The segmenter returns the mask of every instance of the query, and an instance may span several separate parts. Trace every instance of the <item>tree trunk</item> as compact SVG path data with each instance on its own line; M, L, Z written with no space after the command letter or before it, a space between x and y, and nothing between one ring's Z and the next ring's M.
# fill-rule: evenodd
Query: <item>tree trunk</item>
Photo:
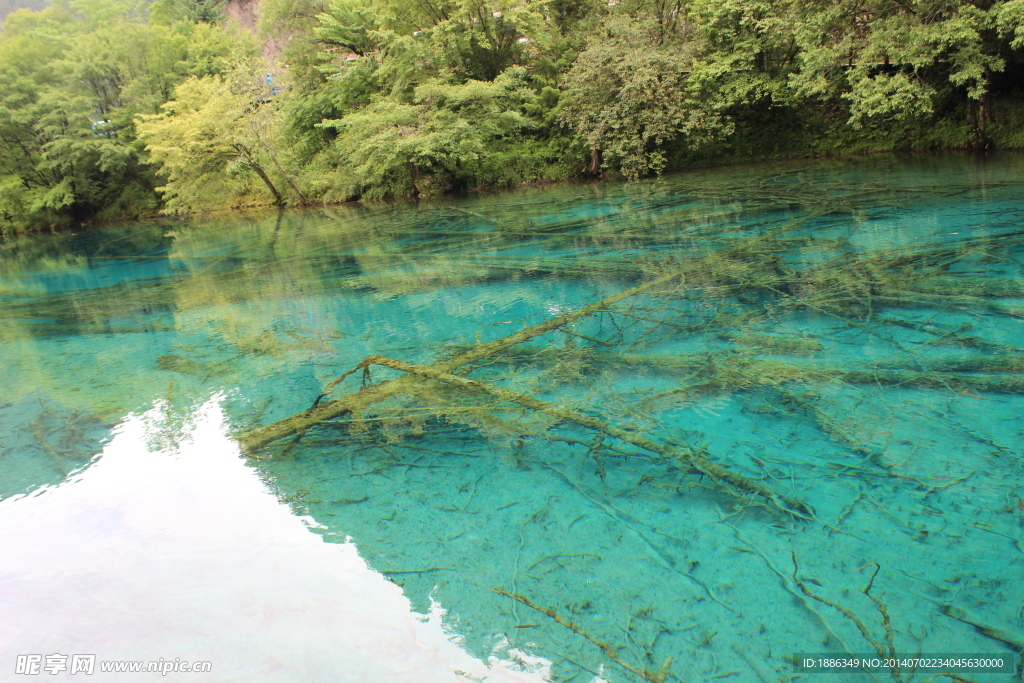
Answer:
M284 200L280 193L260 165L254 161L250 160L247 163L257 174L261 178L275 198L274 205L277 206L284 206Z
M319 401L336 385L352 372L348 372L329 383L322 394L310 409L267 426L255 429L239 437L239 441L250 454L272 442L290 435L303 432L313 426L347 413L364 409L389 397L405 392L410 385L415 385L410 376L365 387L361 391L323 403ZM466 365L493 355L513 346L558 329L578 320L589 317L627 298L669 283L680 276L680 271L673 271L600 300L587 306L567 312L497 340L477 345L466 351L425 366L441 372L450 373Z
M685 444L673 445L660 442L638 430L620 428L601 419L564 406L538 399L533 396L494 386L439 370L436 363L432 366L421 366L379 356L370 356L360 363L359 367L368 368L372 363L441 382L474 392L483 393L502 401L511 402L550 416L562 421L571 422L636 446L656 454L669 461L679 460L688 464L704 475L748 493L762 496L781 510L805 518L811 518L814 514L804 503L785 494L777 493L756 480L738 474L705 458L701 451Z
M990 75L986 69L984 80L985 89L980 99L976 100L969 98L967 108L967 118L970 134L970 144L972 151L978 153L991 151L992 143L987 134L987 124L994 120L991 109L990 82Z
M254 123L250 119L250 126L256 138L278 171L299 198L300 205L304 206L308 203L305 197L301 191L286 172L279 162L271 147L264 141ZM268 182L265 177L264 178L265 182Z
M282 176L298 197L300 201L300 205L304 206L308 204L308 202L304 195L291 178L285 171L278 161L275 155L268 149L268 153L271 159L278 171Z

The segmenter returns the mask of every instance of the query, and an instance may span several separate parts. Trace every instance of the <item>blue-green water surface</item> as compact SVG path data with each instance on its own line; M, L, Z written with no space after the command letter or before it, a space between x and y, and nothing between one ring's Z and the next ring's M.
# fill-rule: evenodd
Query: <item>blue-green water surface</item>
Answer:
M700 172L635 183L549 187L486 197L118 226L86 233L15 239L0 246L0 525L11 524L86 481L102 484L104 460L161 452L186 461L199 445L222 453L223 486L251 475L303 525L290 532L342 544L409 606L483 669L467 671L453 659L372 673L330 661L292 680L437 680L926 681L941 671L882 666L876 673L809 674L796 671L796 655L991 654L1013 663L1008 673L958 673L969 681L1013 681L1024 626L1024 157L1006 155L982 162L960 157L801 162ZM377 364L324 389L371 354L425 366L656 278L675 274L663 284L452 371L458 376L544 402L550 409L415 374L407 389L244 455L229 439L403 373ZM282 595L274 610L319 593L341 601L352 588L327 569L339 556L312 552L273 570ZM82 577L68 567L40 588L22 566L0 564L0 587L59 594ZM220 592L233 590L233 567L249 546L220 539L202 550L223 572L202 575ZM348 646L323 629L314 601L288 628L324 650ZM223 662L210 680L289 680L290 673ZM188 577L174 574L180 540L167 546L162 587L196 601ZM178 498L123 535L124 543L184 511ZM216 512L228 526L251 515L241 502ZM344 619L378 618L372 602ZM8 535L8 552L23 552L24 536ZM201 457L184 479L205 477ZM27 620L28 606L11 609L10 619ZM383 649L372 657L399 660L406 655ZM259 630L248 618L230 628ZM563 408L593 419L567 420Z

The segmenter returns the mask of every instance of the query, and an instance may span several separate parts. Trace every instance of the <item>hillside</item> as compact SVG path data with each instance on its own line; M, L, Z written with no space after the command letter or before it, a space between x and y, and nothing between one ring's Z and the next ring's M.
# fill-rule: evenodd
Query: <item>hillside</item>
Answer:
M524 5L515 0L260 0L157 0L142 13L130 0L84 0L17 15L0 36L0 134L0 233L59 227L163 212L180 213L263 205L290 206L397 197L423 197L582 177L637 179L674 169L751 160L901 150L958 149L982 154L1024 145L1024 0L869 0L855 4L697 0L608 2L601 0L566 0Z

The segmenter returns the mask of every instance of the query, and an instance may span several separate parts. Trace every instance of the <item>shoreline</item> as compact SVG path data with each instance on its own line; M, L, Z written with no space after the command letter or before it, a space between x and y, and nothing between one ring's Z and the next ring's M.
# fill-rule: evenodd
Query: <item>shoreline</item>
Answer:
M561 185L612 184L648 181L653 179L718 169L737 168L767 164L820 160L836 161L875 158L887 155L904 159L917 157L940 156L973 157L976 161L987 162L1002 154L1024 154L1024 148L997 148L981 153L964 148L893 150L861 150L835 154L826 152L799 155L767 156L757 158L728 160L667 169L661 174L630 180L617 173L524 182L516 186L487 188L450 192L438 195L407 197L395 196L369 200L357 199L341 202L316 202L275 207L272 203L212 209L179 214L157 213L99 221L87 221L74 226L52 226L33 231L24 231L0 235L0 244L22 236L47 234L73 234L140 221L157 221L176 222L198 217L216 217L221 215L254 213L263 215L298 210L312 210L346 206L391 205L402 202L414 203L504 194L533 189L545 189Z

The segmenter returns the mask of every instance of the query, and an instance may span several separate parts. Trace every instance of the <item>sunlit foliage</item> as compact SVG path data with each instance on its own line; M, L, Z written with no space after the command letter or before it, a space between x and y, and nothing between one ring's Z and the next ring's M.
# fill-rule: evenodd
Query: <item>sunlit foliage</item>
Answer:
M256 25L242 27L227 19L232 0L61 0L40 11L21 9L6 17L0 37L0 227L6 233L167 211L182 212L257 204L289 205L396 196L424 196L591 175L634 178L692 164L784 156L894 149L1024 147L1024 0L620 0L260 0Z
M148 23L142 5L106 0L82 1L56 4L38 12L22 10L7 16L0 39L0 202L0 232L76 224L94 217L107 218L134 216L157 209L156 179L142 145L136 140L135 115L155 112L184 78L222 72L231 61L233 37L207 24L179 22L168 25Z

